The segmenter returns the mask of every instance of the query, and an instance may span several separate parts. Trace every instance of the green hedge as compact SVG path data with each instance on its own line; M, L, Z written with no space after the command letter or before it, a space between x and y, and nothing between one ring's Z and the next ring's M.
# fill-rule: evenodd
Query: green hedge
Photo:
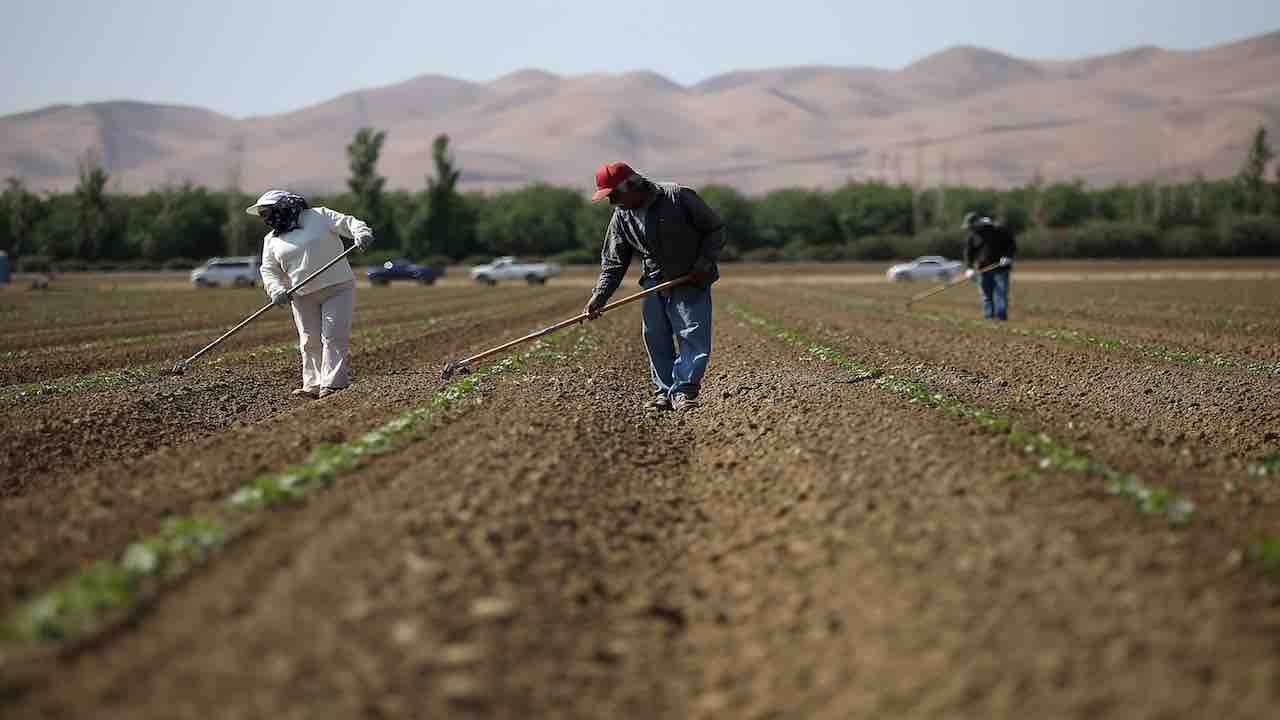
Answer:
M1280 218L1268 216L1244 216L1224 221L1220 227L1218 235L1219 243L1216 254L1239 257L1274 256L1280 255Z
M564 265L594 265L599 264L600 260L599 253L583 248L576 248L557 253L551 256L548 260Z
M15 262L15 271L27 273L46 273L52 271L52 260L49 256L39 255L24 255Z

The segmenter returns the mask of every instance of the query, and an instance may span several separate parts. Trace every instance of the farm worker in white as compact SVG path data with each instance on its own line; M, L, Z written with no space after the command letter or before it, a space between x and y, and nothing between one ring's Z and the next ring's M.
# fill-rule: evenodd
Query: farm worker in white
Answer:
M373 234L367 224L356 218L324 207L310 208L302 196L281 190L269 190L245 211L262 217L271 230L264 238L260 269L264 287L272 302L282 306L291 305L299 336L303 379L302 386L291 393L295 396L315 399L325 397L349 385L349 359L348 348L354 301L355 277L345 258L291 295L290 289L344 251L340 236L351 238L362 252L373 242Z

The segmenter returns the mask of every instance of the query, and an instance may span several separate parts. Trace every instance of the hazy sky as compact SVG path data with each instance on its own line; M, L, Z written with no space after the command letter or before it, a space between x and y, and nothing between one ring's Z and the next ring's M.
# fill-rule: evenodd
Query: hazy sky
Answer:
M799 0L603 0L598 2L481 0L440 2L217 0L210 2L175 0L0 0L5 22L0 52L0 115L56 104L122 99L201 106L238 117L294 110L352 90L398 82L425 72L482 82L530 66L562 74L651 69L685 85L734 69L814 64L898 67L956 44L978 45L1029 58L1069 58L1151 44L1173 49L1199 48L1280 29L1280 0L977 0L878 0L874 2Z

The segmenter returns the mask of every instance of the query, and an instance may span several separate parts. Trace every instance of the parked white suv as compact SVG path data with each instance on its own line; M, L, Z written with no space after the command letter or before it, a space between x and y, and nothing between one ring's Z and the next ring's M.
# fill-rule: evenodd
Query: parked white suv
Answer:
M470 270L471 278L481 284L494 285L501 280L516 280L523 279L530 284L544 284L546 279L560 274L560 266L555 263L521 263L513 256L504 256L497 258L489 264L473 266Z
M260 260L257 256L244 256L240 257L213 257L203 265L191 271L190 280L196 287L253 287L262 283L259 272Z

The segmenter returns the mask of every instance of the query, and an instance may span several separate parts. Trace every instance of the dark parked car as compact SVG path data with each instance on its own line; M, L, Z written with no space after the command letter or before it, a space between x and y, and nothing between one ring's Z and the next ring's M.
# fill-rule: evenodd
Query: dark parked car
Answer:
M424 285L432 285L436 278L436 272L432 267L417 265L406 259L398 259L385 262L382 266L370 269L367 274L369 281L376 286L385 285L394 280L412 280Z

